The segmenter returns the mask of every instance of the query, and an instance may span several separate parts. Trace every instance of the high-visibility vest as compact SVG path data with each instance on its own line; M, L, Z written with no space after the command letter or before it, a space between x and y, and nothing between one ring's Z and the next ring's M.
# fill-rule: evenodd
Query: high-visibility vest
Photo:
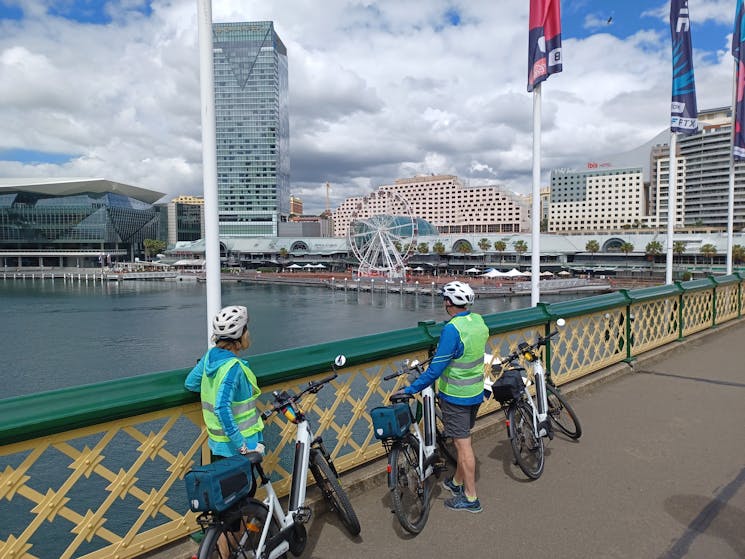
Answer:
M246 400L232 402L231 408L234 419L243 437L247 438L263 429L263 423L255 405L255 401L260 394L255 375L239 358L224 362L214 376L209 377L205 374L202 378L200 394L202 403L202 414L208 432L209 438L217 442L229 442L230 438L225 433L215 411L215 404L220 386L225 377L234 364L239 364L252 388L252 396Z
M464 347L463 355L451 361L440 377L438 383L438 388L440 392L449 396L460 398L469 398L477 396L483 392L484 353L489 334L488 328L480 315L472 313L462 316L454 316L450 322L457 329Z

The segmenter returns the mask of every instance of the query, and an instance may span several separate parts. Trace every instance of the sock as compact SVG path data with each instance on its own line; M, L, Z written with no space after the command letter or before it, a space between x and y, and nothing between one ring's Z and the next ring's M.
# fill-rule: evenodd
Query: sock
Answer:
M466 498L468 502L475 502L477 500L477 496L473 496L473 497L466 495Z
M454 477L452 479L453 486L454 484L457 487L459 487L463 485L463 483L460 483L456 481Z

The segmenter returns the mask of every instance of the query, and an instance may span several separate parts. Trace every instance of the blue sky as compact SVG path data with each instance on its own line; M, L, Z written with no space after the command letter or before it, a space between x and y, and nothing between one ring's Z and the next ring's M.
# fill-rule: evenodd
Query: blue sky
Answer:
M272 20L289 50L292 188L311 211L323 209L326 181L332 182L332 202L373 189L397 178L422 173L453 173L472 183L500 184L519 193L529 191L531 168L531 97L526 91L527 59L527 0L323 0L323 10L308 0L212 0L214 21ZM100 176L173 194L199 193L201 181L199 85L195 0L0 0L0 176ZM651 0L565 0L562 4L564 72L551 77L544 88L542 168L571 167L635 148L667 127L671 78L668 2ZM732 61L728 54L734 16L735 0L696 0L690 5L699 109L719 107L729 103Z

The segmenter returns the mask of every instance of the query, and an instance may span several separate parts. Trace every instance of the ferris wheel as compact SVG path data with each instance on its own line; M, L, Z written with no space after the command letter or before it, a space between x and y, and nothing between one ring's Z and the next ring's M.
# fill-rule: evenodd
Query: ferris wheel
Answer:
M357 205L352 215L348 230L348 239L351 250L359 262L359 275L383 275L389 278L401 278L405 276L406 262L415 251L418 234L417 220L413 215L408 202L398 193L385 190L378 190L364 197Z

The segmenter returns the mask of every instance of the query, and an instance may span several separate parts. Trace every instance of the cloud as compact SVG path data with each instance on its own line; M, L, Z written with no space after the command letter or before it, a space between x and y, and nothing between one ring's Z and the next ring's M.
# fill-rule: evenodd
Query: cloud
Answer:
M528 2L507 0L496 10L492 1L346 0L264 2L256 0L222 0L213 2L214 21L273 20L289 55L291 180L293 194L302 197L307 212L324 210L328 180L332 205L415 173L451 173L476 183L488 182L526 193L531 189L533 97L526 92ZM0 20L0 148L71 154L71 160L57 164L0 162L1 176L99 176L175 195L201 192L201 136L196 11L195 0L121 0L108 3L105 23L77 22L72 14L48 15L52 0L23 0L24 20ZM662 2L642 28L619 38L615 24L588 35L586 27L603 22L587 14L593 3L568 7L564 14L564 72L547 80L542 99L542 165L545 179L553 166L573 166L641 145L667 126L671 77L669 35ZM695 4L696 18L708 18L716 32L713 48L698 42L695 66L700 109L729 104L731 64L724 45L731 30L732 3L708 0ZM614 6L614 22L628 8ZM638 9L625 20L640 18Z

